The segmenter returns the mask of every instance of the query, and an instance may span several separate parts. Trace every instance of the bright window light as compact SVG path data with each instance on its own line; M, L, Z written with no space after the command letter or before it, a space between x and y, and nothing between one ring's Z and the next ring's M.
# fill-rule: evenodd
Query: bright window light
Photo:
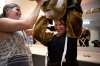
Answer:
M83 25L89 25L90 23L90 21L88 20L83 20Z
M0 0L0 15L2 12L3 7L5 4L5 0Z

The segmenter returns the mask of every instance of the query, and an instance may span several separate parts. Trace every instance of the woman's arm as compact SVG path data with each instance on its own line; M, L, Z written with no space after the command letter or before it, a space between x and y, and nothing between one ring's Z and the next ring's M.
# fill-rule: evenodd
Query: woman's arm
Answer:
M35 7L35 11L33 11L31 15L25 19L21 20L17 20L8 18L0 18L0 32L14 32L19 30L23 30L27 29L32 28L32 27L36 21L37 17L38 17L41 5L42 4L37 4L36 9Z

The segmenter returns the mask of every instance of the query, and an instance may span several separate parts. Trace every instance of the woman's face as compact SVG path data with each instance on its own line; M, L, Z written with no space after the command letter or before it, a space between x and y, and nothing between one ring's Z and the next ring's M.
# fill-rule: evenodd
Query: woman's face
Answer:
M6 13L8 18L19 19L21 16L21 12L19 7L15 7L13 8L9 8L7 12L8 13Z
M66 32L66 28L63 23L59 22L61 21L56 21L55 24L55 28L58 34L61 35L65 33Z

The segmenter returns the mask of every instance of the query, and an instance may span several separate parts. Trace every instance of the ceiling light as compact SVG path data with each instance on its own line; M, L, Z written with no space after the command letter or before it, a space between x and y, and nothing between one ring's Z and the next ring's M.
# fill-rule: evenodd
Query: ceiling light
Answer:
M83 20L83 25L89 25L90 23L90 21L88 20Z

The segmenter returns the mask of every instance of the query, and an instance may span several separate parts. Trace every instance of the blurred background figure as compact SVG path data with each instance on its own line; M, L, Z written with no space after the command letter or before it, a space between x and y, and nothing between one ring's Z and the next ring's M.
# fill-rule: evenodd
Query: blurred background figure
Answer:
M79 39L79 43L81 47L89 47L90 34L90 31L87 29L82 29L82 32Z
M100 47L100 41L98 40L93 40L95 41L90 42L94 44L94 47Z

